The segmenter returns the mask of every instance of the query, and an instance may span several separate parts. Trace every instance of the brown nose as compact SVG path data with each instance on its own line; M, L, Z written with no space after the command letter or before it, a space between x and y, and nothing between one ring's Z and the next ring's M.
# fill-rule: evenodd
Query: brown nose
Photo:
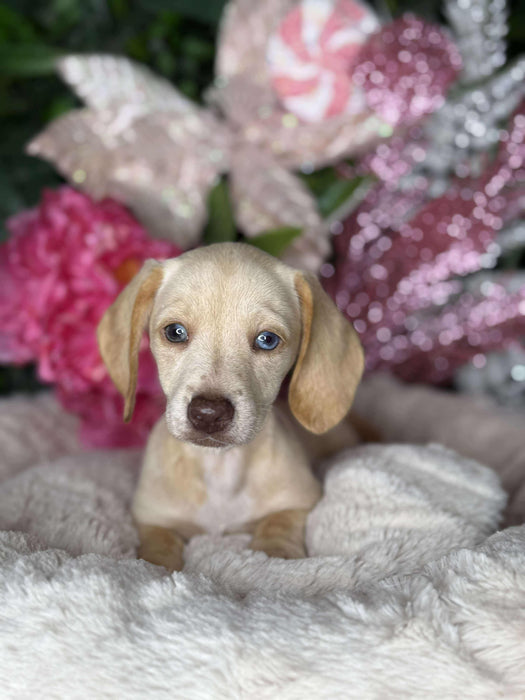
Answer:
M188 417L193 427L202 432L209 434L215 433L225 429L231 423L234 413L234 408L231 402L225 398L210 398L203 395L193 397L188 407Z

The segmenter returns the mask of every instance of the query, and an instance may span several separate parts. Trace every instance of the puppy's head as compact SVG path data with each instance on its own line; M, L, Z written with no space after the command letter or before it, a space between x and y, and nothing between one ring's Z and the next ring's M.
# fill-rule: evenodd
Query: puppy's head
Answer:
M129 421L134 406L139 346L144 329L149 326L150 346L157 363L161 385L167 398L166 418L168 429L178 439L209 447L221 447L249 442L262 427L284 377L294 367L289 393L290 408L302 425L314 433L325 432L338 423L349 409L363 369L363 353L356 333L324 292L314 275L297 271L251 246L225 243L201 248L164 262L148 261L103 316L98 329L100 351L112 378L125 400L124 418Z

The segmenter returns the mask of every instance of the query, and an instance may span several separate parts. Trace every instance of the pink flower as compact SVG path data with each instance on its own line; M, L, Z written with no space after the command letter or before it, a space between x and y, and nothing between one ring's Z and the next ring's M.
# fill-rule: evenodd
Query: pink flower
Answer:
M128 426L122 423L122 403L106 372L98 351L95 332L101 316L127 282L132 278L146 258L163 258L176 256L181 252L167 241L151 240L140 224L118 202L108 199L97 202L69 187L63 187L56 191L45 191L40 205L33 210L16 215L7 222L11 237L0 251L0 272L2 279L0 294L0 361L17 363L36 362L41 380L56 384L57 394L64 405L79 414L83 422L82 434L90 444L117 446L141 444L148 430L161 411L161 394L147 345L143 350L136 416Z

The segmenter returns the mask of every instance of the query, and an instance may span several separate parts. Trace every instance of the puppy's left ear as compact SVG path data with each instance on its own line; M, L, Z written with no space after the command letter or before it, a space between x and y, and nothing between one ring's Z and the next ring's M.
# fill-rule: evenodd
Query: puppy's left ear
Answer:
M314 274L298 272L295 277L295 288L300 300L302 324L302 339L289 390L289 405L294 416L306 429L316 434L324 433L339 423L349 410L364 369L364 355L357 333L324 291Z
M103 360L115 385L125 399L124 420L129 421L134 411L138 366L139 346L150 315L156 293L163 278L162 265L154 260L147 260L141 269L119 295L112 305L107 309L98 326L97 335L100 352Z

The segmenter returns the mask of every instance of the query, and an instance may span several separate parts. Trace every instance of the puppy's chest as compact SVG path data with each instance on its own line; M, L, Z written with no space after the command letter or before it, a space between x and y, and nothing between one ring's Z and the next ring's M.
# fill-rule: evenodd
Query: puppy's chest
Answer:
M210 532L221 533L233 526L242 524L252 519L254 503L252 497L249 492L243 455L234 449L225 453L218 458L216 454L205 455L201 463L202 472L206 491L206 500L199 508L196 514L196 522Z

